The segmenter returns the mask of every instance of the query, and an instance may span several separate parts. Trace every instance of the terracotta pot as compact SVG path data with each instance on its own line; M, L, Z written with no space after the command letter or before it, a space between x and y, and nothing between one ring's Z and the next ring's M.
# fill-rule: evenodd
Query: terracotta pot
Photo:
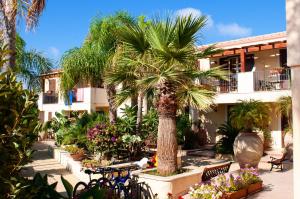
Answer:
M261 139L256 133L250 132L240 132L238 136L236 138L234 142L234 147L233 145L235 157L238 162L240 166L240 168L253 167L257 167L260 160L263 154L263 147L264 147L263 143Z
M80 161L84 159L85 155L80 153L76 154L70 154L73 159L73 160L78 161Z
M262 182L258 182L254 184L250 184L248 187L248 194L252 194L258 192L262 190Z
M226 193L225 194L225 198L228 199L239 199L247 196L247 188L245 188L234 192Z
M290 160L294 159L293 158L293 134L288 132L288 133L285 134L284 139L284 146L287 152L287 154L286 158Z

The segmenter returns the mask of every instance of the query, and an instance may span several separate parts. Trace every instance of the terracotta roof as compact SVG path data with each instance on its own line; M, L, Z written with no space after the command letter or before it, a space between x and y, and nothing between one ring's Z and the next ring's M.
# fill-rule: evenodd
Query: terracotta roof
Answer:
M62 69L53 69L48 72L40 75L43 76L51 75L60 74L62 71Z
M255 36L244 38L233 40L226 41L222 42L217 42L216 45L218 48L227 49L240 48L253 45L265 44L283 41L286 41L286 32L284 31L285 32L280 32L276 33L268 34L263 35ZM210 45L206 45L200 46L197 48L201 49L213 44L208 44Z

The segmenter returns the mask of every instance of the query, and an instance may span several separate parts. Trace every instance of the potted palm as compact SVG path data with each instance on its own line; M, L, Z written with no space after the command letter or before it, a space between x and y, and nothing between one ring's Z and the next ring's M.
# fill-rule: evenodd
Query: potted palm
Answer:
M250 167L257 167L260 160L263 154L263 150L264 144L262 140L259 136L254 129L266 130L270 122L270 118L269 115L270 109L268 105L259 101L255 100L246 100L244 101L240 101L240 103L230 109L230 120L233 126L241 130L234 142L233 148L235 157L239 164L241 168Z

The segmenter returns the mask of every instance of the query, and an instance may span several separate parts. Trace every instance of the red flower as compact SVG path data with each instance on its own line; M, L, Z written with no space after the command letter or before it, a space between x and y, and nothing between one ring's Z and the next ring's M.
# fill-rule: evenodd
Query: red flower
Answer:
M183 196L179 196L178 199L184 199Z
M172 193L168 193L167 195L168 197L172 197Z

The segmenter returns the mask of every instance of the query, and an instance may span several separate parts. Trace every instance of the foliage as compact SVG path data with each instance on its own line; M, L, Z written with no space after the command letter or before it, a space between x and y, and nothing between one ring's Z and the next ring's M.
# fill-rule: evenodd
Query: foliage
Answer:
M22 198L31 199L41 199L39 198L48 199L63 199L64 197L58 193L55 189L57 185L57 182L50 184L48 182L48 176L46 175L43 176L39 173L37 173L32 180L31 180L24 178L12 178L11 181L6 182L9 183L11 189L10 193L11 193L9 197L11 198L18 199L24 199Z
M176 122L177 136L177 140L178 144L184 144L185 142L185 138L189 131L190 131L191 127L190 119L189 118L189 114L183 113L181 114L179 114L176 118Z
M122 136L122 140L123 144L130 154L130 157L135 157L139 150L141 146L142 140L140 136L136 135L134 135L126 134Z
M69 145L71 146L66 146L65 149L67 151L71 154L84 154L85 153L84 149L78 147L73 145Z
M257 173L257 169L253 168L246 168L241 170L240 175L242 179L246 185L254 184L260 182L262 182L262 180L259 176L258 171Z
M45 57L42 53L37 51L33 49L28 51L27 49L26 51L26 44L24 40L18 35L16 37L16 67L13 68L16 73L17 73L17 77L21 80L28 89L34 89L39 91L41 90L41 86L40 75L45 73L51 70L53 65L51 60Z
M195 187L191 187L189 193L190 197L196 199L221 199L223 194L222 192L216 189L213 185L207 184L202 184L200 185L196 185Z
M223 174L219 175L218 176L213 178L210 183L206 184L196 185L193 189L192 187L189 193L191 197L196 199L200 198L209 199L221 199L224 193L233 192L240 190L247 187L252 184L257 183L262 181L257 172L257 169L251 168L247 168L249 169L245 169L241 170L237 176L234 176L231 174L227 176Z
M87 139L89 140L94 151L99 152L104 156L109 158L110 157L117 154L121 144L122 140L120 136L117 132L116 130L116 126L111 124L108 122L104 123L100 123L89 129L88 128L87 135Z
M31 149L32 145L36 139L40 127L38 117L38 110L37 103L38 97L34 92L23 89L22 83L18 82L16 76L12 73L0 73L0 99L1 103L0 108L0 158L0 163L2 166L0 170L0 179L1 177L0 186L0 194L6 191L7 187L3 184L3 180L12 177L17 176L19 171L22 166L29 162L33 151Z
M121 109L123 115L117 119L117 124L116 122L117 130L118 132L122 134L126 134L124 133L131 134L135 134L136 126L136 118L137 120L136 111L136 107L131 107L127 105L125 105L125 107Z
M197 34L205 25L206 19L204 16L200 17L194 17L191 15L187 17L167 18L164 20L155 20L148 23L135 23L122 27L119 36L121 43L120 52L116 62L119 67L128 67L134 74L145 74L138 78L135 82L141 91L155 90L158 110L165 110L174 115L180 107L190 106L204 110L209 110L215 94L211 85L202 83L208 80L224 78L224 72L217 68L205 71L200 71L197 65L195 65L195 61L216 51L213 46L201 51L194 47L197 40ZM168 155L172 157L176 157L176 155L167 153L161 153L163 150L168 149L177 144L175 138L175 142L168 142L166 146L160 147L158 153L158 161L163 161L169 158L161 156L159 154ZM164 136L157 136L162 139L157 143L164 143L163 138L169 138L175 135L168 129L176 129L173 127L166 127L158 133L168 132L171 134ZM162 171L163 167L158 168L159 172L168 175L176 170L176 165L170 163L165 169L170 171ZM114 76L115 70L111 70L108 76ZM105 81L114 82L114 77ZM160 111L159 118L164 114ZM174 150L169 153L176 153ZM199 85L194 83L199 81Z
M281 113L282 115L286 117L288 121L288 125L285 130L287 132L292 132L292 97L290 96L282 96L284 97L280 97L277 101L277 112Z
M243 130L247 131L252 132L254 128L262 129L263 130L267 129L270 122L270 118L269 113L270 113L270 109L269 105L260 101L254 100L241 100L240 103L234 106L230 109L230 120L233 127Z
M227 122L223 124L217 129L217 134L223 137L217 142L216 147L216 152L222 154L233 154L233 144L235 140L236 137L240 131L240 130L232 126L230 122Z
M89 159L85 159L81 162L84 167L100 167L101 166L101 162L97 161L99 160Z

